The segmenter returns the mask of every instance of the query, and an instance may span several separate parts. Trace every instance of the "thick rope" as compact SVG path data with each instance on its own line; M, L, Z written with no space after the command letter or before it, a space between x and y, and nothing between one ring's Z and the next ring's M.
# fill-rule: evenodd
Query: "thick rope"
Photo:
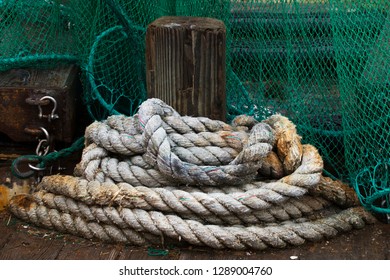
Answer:
M329 206L329 202L318 198L306 197L301 200L296 199L292 199L282 205L278 205L262 210L253 211L245 215L232 215L229 209L224 209L225 214L221 216L219 212L215 214L208 209L202 209L205 215L200 215L199 210L200 206L195 203L185 203L181 206L186 210L178 209L170 209L166 214L176 214L180 211L180 217L195 220L206 224L229 225L252 225L278 222L320 215L322 210L325 206ZM74 215L80 215L89 221L96 220L100 222L108 222L101 220L99 215L91 214L97 212L93 209L99 209L103 206L93 205L89 206L81 202L64 196L41 191L34 193L33 197L39 203L53 209L57 209L63 212L70 213ZM109 209L115 208L120 209L126 208L148 210L154 208L144 204L139 207L119 207L109 206ZM315 208L311 208L311 205L315 205ZM116 223L114 220L110 223ZM154 209L158 210L159 206Z
M34 224L85 237L111 242L121 242L139 245L165 242L182 242L215 248L252 249L264 249L270 247L282 248L289 245L300 245L307 240L315 241L374 222L374 218L358 206L357 196L341 183L322 177L323 162L316 148L307 144L302 146L294 125L284 116L275 115L262 122L258 122L251 117L240 116L233 120L232 125L206 118L182 117L171 107L157 99L149 99L141 105L137 114L132 117L112 116L102 122L95 122L86 129L85 146L80 163L75 168L75 176L54 175L43 178L36 191L30 195L17 196L10 202L10 210L17 216Z
M149 118L145 125L143 133L143 142L148 148L144 155L145 161L150 164L153 168L157 169L166 176L174 179L183 184L200 185L205 185L242 184L254 178L261 164L261 160L272 150L273 134L270 127L263 124L254 127L248 141L236 158L228 165L212 166L197 165L183 161L172 151L168 136L162 125L162 120L159 115L155 115ZM258 141L249 141L252 138Z
M218 249L227 248L240 250L249 248L260 250L268 247L283 248L289 245L302 245L306 240L313 241L318 241L325 238L333 237L340 232L349 231L354 228L362 228L365 224L374 222L373 218L362 207L350 208L334 215L314 221L297 223L289 222L275 226L252 226L244 227L230 226L206 225L194 220L185 220L176 215L164 215L160 212L126 208L116 209L112 207L96 207L86 208L85 212L78 211L76 215L72 213L61 212L56 209L51 209L42 205L38 205L31 197L19 196L11 206L11 211L19 217L40 226L55 229L62 232L68 232L88 238L96 238L108 242L121 242L142 245L146 240L139 234L147 233L155 236L154 244L162 235L174 240L183 241L200 246L207 246Z
M228 146L229 141L223 141L222 137L216 137L220 139L209 140L202 149L193 145L192 149L185 149L182 147L177 147L174 151L171 146L175 145L162 126L162 121L160 116L156 115L149 120L142 135L142 143L140 137L130 135L120 134L114 130L109 130L104 126L102 130L101 124L96 130L94 124L88 131L93 136L86 139L93 139L98 138L96 145L100 145L110 152L121 153L125 155L133 155L145 152L143 157L146 163L150 165L152 169L157 169L166 177L172 178L180 183L189 184L214 185L229 184L241 184L251 180L256 174L261 165L260 160L265 157L271 151L273 139L272 129L268 125L260 124L254 129L249 139L255 139L244 146L240 153L236 153L233 148ZM177 134L173 134L173 139L178 143L182 143L185 148L186 146L183 140L178 139ZM191 133L184 139L191 139L194 143L202 141L193 138ZM223 148L218 148L207 144L219 143ZM230 139L239 139L237 135L229 134ZM237 140L229 142L242 142ZM177 155L178 151L181 156ZM147 149L141 147L148 147Z
M219 153L229 153L230 157L224 161L226 164L233 160L243 147L243 142L247 142L247 133L240 131L227 131L210 132L206 131L198 133L190 132L184 134L180 134L174 131L174 132L169 133L169 139L171 146L184 149L192 149L196 148L206 150L211 148L215 150L214 155L219 156ZM142 138L141 133L132 129L127 131L123 130L118 130L115 127L118 121L115 121L116 118L111 117L111 121L114 121L114 129L109 126L110 122L105 123L99 122L95 122L88 127L86 133L87 137L87 141L91 142L103 147L110 152L123 155L135 155L145 153L145 148L142 142ZM164 130L173 130L169 127L164 122ZM202 164L213 164L206 161ZM196 149L195 151L191 153L197 155Z
M187 192L176 188L157 188L133 187L126 183L113 184L109 183L100 183L96 181L89 182L85 180L67 176L51 176L44 179L40 186L44 192L40 196L50 197L50 195L57 195L56 202L61 201L61 206L73 196L87 205L106 205L124 207L134 209L153 210L153 209L168 213L174 213L183 217L202 220L215 223L240 224L255 224L265 222L283 221L308 215L329 205L329 202L324 199L301 195L307 191L301 188L282 188L290 192L281 191L280 185L271 183L259 189L255 183L250 191L226 194L222 193L206 193L198 191ZM52 205L56 204L51 203L52 208L57 208Z
M134 156L129 159L121 161L117 157L111 158L106 150L93 143L84 150L81 161L76 168L76 174L85 177L88 181L97 180L103 182L105 178L109 178L115 182L127 182L135 186L140 185L150 187L155 187L167 185L171 185L173 180L148 164L142 156ZM323 166L323 162L316 149L310 145L304 145L302 148L301 165L291 174L280 179L280 182L297 186L311 186L315 185L319 182L320 176Z

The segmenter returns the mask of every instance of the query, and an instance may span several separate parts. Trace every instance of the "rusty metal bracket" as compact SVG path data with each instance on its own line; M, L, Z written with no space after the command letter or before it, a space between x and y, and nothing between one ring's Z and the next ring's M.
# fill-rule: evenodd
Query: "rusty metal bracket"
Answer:
M25 99L25 102L30 105L35 106L46 106L50 104L50 101L48 100L41 100L42 96L37 98L31 97L29 97Z
M28 134L38 138L44 135L44 133L38 128L34 128L26 127L25 129L24 127L24 132Z

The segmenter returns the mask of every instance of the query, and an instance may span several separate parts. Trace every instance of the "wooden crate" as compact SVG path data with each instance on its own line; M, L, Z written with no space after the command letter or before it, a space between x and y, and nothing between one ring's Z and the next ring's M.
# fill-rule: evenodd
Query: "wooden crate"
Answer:
M37 134L41 133L40 127L44 127L53 136L55 141L59 141L69 143L74 140L76 128L76 102L81 93L78 68L74 66L66 66L53 69L14 69L0 73L0 116L0 132L8 136L12 141L19 142L31 142L36 140ZM49 96L54 98L57 102L57 109L55 113L60 117L50 121L46 118L39 118L39 109L37 103L45 104L41 106L43 115L51 114L55 103L49 100L38 102L43 96Z

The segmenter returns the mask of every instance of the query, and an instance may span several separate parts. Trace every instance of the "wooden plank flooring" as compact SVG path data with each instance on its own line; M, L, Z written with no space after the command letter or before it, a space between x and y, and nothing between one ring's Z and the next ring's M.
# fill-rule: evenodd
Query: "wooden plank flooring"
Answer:
M6 211L1 211L0 216L0 259L25 260L51 260L55 259L64 260L161 260L169 259L178 260L249 260L254 259L285 260L295 256L303 260L324 260L328 259L339 260L390 260L390 225L380 223L347 233L332 239L316 243L308 243L301 246L282 249L271 249L263 251L245 251L217 250L188 246L169 248L166 256L151 256L148 252L148 247L139 247L120 244L106 244L38 228L13 217Z

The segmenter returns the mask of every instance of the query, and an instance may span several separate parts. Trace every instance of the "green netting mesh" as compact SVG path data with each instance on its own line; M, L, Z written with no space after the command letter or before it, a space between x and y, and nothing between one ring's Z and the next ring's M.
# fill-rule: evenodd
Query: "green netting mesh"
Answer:
M311 143L318 148L325 161L326 174L352 183L365 206L378 212L390 212L390 190L389 179L390 151L390 9L388 0L151 0L147 1L137 0L0 0L0 70L29 66L49 67L61 63L78 63L83 71L84 97L85 103L93 119L102 119L111 114L133 114L139 105L146 97L145 72L145 51L144 40L147 25L157 18L167 15L201 16L218 18L225 22L227 29L227 87L228 120L239 114L250 114L262 119L274 113L280 113L289 117L296 125L305 142Z
M52 1L38 1L0 0L0 69L1 71L13 68L35 65L43 67L51 66L60 63L68 63L77 61L76 51L73 47L72 42L72 34L69 30L69 26L67 20L68 8Z

